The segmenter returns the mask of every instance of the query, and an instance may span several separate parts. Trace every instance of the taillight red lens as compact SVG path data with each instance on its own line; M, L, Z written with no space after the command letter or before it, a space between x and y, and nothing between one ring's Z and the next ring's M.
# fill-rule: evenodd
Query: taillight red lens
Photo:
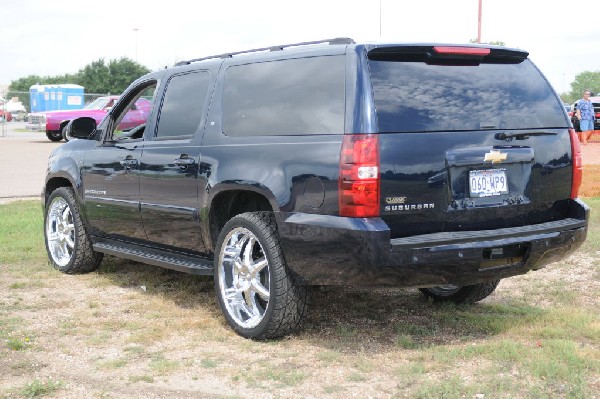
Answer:
M581 185L582 181L583 171L583 164L580 143L577 134L574 129L569 129L571 141L572 155L572 177L571 198L574 199L578 197L579 189Z
M436 46L432 48L439 54L446 54L465 55L482 56L486 56L490 54L490 49L486 48L470 47L460 47L440 46Z
M379 170L379 148L377 135L366 134L344 135L340 158L339 195L339 210L340 216L353 217L374 217L379 216L380 209L379 200L379 187L380 183Z

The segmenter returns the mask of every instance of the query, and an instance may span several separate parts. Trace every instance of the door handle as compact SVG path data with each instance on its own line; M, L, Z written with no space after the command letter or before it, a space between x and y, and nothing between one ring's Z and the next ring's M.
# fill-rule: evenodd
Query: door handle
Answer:
M138 160L136 159L126 159L121 161L120 160L120 164L125 167L127 168L131 168L133 166L137 166L138 164Z
M174 160L174 164L178 166L189 166L195 164L195 160L192 158L184 157L186 158L182 157Z

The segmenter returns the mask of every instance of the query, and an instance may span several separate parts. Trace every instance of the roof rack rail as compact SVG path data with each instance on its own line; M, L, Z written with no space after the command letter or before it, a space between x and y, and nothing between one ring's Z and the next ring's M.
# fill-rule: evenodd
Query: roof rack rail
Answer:
M188 65L194 62L218 58L230 58L236 55L265 51L281 51L285 48L327 43L331 45L346 44L354 44L355 42L352 38L340 37L338 38L328 39L296 43L272 46L248 50L215 55L184 61L177 62L174 66Z

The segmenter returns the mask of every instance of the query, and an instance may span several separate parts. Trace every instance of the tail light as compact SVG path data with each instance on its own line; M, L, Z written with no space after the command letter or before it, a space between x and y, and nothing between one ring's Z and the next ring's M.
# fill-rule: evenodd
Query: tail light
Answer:
M579 139L574 129L569 129L570 136L571 140L572 156L572 177L571 198L574 199L578 197L579 189L582 183L583 167L582 157L580 144Z
M489 55L491 51L489 48L467 47L438 46L432 47L436 53L441 54L459 55L468 56L485 56Z
M340 216L353 217L378 217L380 212L379 188L380 184L379 169L379 148L377 135L365 134L358 134L354 135L344 135L340 158L339 195L339 210Z

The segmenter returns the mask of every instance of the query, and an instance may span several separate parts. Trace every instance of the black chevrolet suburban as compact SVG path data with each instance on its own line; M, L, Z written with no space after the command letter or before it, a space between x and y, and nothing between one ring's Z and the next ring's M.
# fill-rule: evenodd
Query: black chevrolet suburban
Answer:
M241 336L259 339L278 337L295 330L305 314L308 286L325 285L416 287L433 300L472 303L489 296L502 278L527 273L563 258L579 247L586 237L589 208L577 198L583 172L579 143L558 96L524 51L494 46L431 44L359 44L348 38L337 39L284 45L194 59L141 77L124 92L119 101L98 126L92 118L74 119L66 129L71 140L51 153L42 198L45 214L45 242L52 266L65 273L82 273L96 270L106 254L194 274L214 275L216 296L228 323ZM140 97L153 101L146 123L124 132L117 127Z

